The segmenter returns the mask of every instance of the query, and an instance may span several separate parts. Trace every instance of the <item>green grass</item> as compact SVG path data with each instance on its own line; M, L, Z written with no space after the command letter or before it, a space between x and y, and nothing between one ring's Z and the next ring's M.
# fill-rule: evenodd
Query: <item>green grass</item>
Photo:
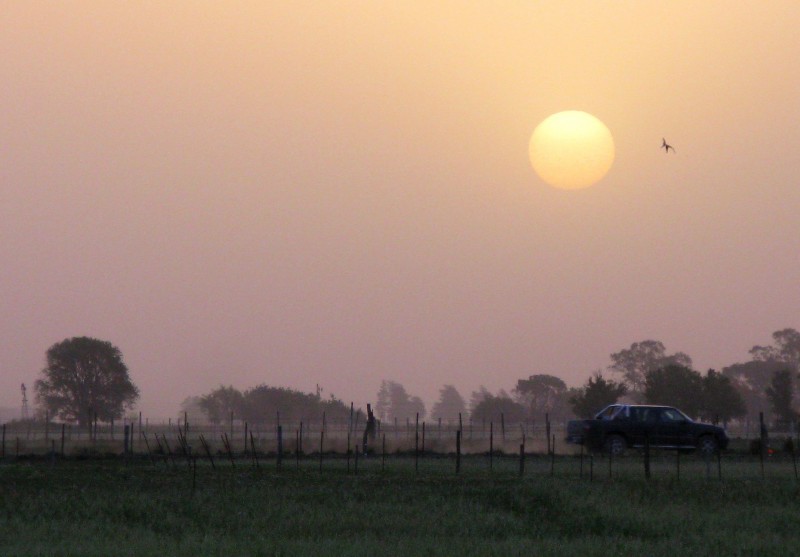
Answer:
M453 458L425 458L415 474L413 458L392 457L383 472L379 457L361 461L359 475L348 474L344 459L326 461L320 474L317 461L309 459L298 470L290 458L278 474L273 460L256 469L244 460L234 466L199 462L195 478L185 462L171 465L106 460L0 463L0 556L331 555L459 555L693 555L800 555L800 490L790 461L768 461L764 480L757 460L741 457L723 462L723 480L717 479L717 469L694 457L682 458L680 482L675 476L674 455L655 455L652 480L644 480L640 459L633 457L616 461L609 479L606 459L595 459L593 481L589 482L587 458L582 479L577 458L557 458L552 477L549 458L527 458L525 478L519 477L517 459L498 459L490 474L485 457L464 458L461 475L455 476Z

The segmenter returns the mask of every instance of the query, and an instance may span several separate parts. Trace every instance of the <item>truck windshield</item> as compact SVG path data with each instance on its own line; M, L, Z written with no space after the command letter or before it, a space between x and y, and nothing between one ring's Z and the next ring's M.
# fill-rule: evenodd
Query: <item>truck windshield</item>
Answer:
M613 419L621 407L618 405L611 405L606 408L596 415L596 419L605 420L609 420Z

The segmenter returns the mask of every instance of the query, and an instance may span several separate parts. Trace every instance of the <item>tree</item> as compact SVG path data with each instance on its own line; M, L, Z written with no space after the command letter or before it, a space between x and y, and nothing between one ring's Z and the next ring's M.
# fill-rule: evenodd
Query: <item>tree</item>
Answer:
M73 337L51 346L46 353L46 367L42 370L43 378L36 381L35 386L37 401L53 415L70 422L78 421L79 425L89 427L95 418L105 422L122 417L126 409L132 408L139 397L139 389L132 383L120 350L109 342L87 337Z
M610 355L612 362L608 369L622 375L623 381L633 394L641 394L644 390L646 374L652 370L672 365L683 366L689 368L692 364L691 358L681 351L672 355L667 355L665 347L660 341L646 340L639 342L633 343L630 348L619 351Z
M200 404L211 423L216 424L222 423L230 417L231 413L238 418L242 418L244 413L243 396L241 392L231 386L226 387L221 386L208 394L203 396L202 395Z
M541 418L544 414L553 412L557 407L567 389L565 382L557 377L545 374L537 374L525 379L518 380L517 384L513 391L516 396L516 400L525 407L529 418Z
M202 423L207 421L207 417L201 404L202 400L201 396L190 396L183 400L180 405L180 411L178 417L180 419L186 418L190 424Z
M730 379L723 374L710 369L702 380L702 401L700 417L708 421L714 421L719 420L724 424L733 419L745 416L747 412L745 401Z
M774 373L770 384L765 391L774 413L775 419L784 425L788 425L796 419L797 415L793 408L793 371L786 369Z
M771 414L770 405L765 393L775 372L786 368L785 364L772 360L755 360L745 363L739 363L723 368L722 374L730 379L734 388L738 391L744 400L747 408L747 413L751 416L757 416L759 412L763 412L770 420Z
M398 382L383 380L377 396L376 410L380 420L385 420L414 418L418 412L420 419L423 419L426 413L424 402L418 397L409 395L405 388Z
M592 377L590 377L585 385L570 397L569 401L575 414L579 417L585 419L591 418L599 411L608 405L616 403L619 399L627 393L627 388L624 384L616 382L612 380L606 380L603 376L601 371L597 371Z
M482 397L472 409L471 416L474 423L480 421L500 423L502 417L506 424L517 423L522 422L525 417L525 410L523 406L511 399L509 395L502 390L495 396L485 390L481 393Z
M800 370L800 333L794 329L789 328L774 332L772 335L775 345L771 346L762 346L756 345L749 351L755 361L772 361L781 362L794 371Z
M466 409L466 404L464 399L453 385L444 385L439 392L439 399L434 405L431 412L431 417L434 419L452 420L457 419L459 413L465 413Z
M668 365L668 366L650 370L646 373L644 393L645 399L648 403L675 406L691 417L697 417L702 406L702 377L700 373L688 367L680 365Z

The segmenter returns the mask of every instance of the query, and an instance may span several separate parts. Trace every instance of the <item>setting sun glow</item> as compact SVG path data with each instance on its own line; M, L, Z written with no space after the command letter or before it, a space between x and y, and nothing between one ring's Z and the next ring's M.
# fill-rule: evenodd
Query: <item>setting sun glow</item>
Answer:
M531 136L529 147L529 155L533 168L544 181L552 186L564 189L580 189L593 185L606 175L613 163L615 152L613 138L608 128L598 119L590 114L580 111L565 111L551 115L538 125Z

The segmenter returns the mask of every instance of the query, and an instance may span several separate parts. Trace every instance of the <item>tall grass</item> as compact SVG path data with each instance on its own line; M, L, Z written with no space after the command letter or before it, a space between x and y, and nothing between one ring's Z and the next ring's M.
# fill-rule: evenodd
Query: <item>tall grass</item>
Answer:
M460 475L455 476L452 458L424 458L416 474L412 458L391 458L382 472L379 458L362 459L358 475L348 474L344 460L326 460L321 474L316 462L308 459L297 469L287 461L279 474L273 462L265 462L257 469L243 465L211 467L198 461L196 487L192 490L192 468L179 460L177 465L108 461L0 464L0 555L18 556L129 555L336 555L604 555L784 555L800 554L800 491L788 463L768 462L770 475L763 481L752 461L729 462L724 479L707 479L705 462L688 457L682 465L680 482L667 464L672 460L655 457L652 480L645 481L637 458L620 459L608 479L605 461L595 460L594 479L580 478L576 458L557 459L552 477L548 458L529 457L524 478L519 478L515 458L497 458L490 474L486 458L465 457Z

